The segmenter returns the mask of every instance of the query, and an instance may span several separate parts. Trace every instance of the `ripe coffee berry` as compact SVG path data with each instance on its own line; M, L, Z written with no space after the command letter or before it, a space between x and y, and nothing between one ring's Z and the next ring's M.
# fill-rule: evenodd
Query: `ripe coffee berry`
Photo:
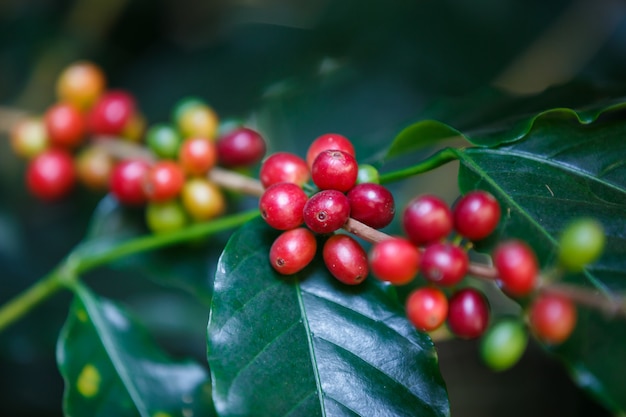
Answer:
M49 145L48 135L44 123L42 119L31 117L27 117L17 122L12 128L10 134L11 147L15 154L23 158L29 159L43 152Z
M242 167L254 165L264 157L266 150L266 144L264 139L257 131L244 127L239 127L228 132L217 141L217 147L218 159L221 165L228 167Z
M438 241L444 238L452 231L453 225L453 219L451 210L445 202L436 196L430 195L422 195L414 198L408 203L403 213L402 222L405 233L412 242L417 245L423 245L432 242Z
M471 240L479 240L487 237L494 231L499 222L501 214L500 205L493 195L485 191L477 190L468 193L460 198L453 208L454 222L454 227L459 234Z
M143 185L145 177L150 168L148 162L138 159L127 159L116 164L111 173L109 186L112 194L121 204L135 206L142 205L147 202L147 198L145 194Z
M85 132L85 125L83 116L79 110L71 104L65 103L58 103L47 110L44 117L46 129L50 143L55 146L67 148L75 148L82 142Z
M419 250L410 242L404 238L395 237L383 240L377 243L371 248L368 256L371 270L378 279L397 285L407 284L414 279L419 270L420 256Z
M271 155L264 160L261 166L259 174L259 179L265 189L274 184L282 182L290 182L302 186L309 180L310 176L309 168L304 159L294 154L287 152L278 152Z
M472 339L481 336L488 327L489 319L489 307L487 301L481 292L473 288L465 288L453 294L449 301L449 308L447 321L450 329L457 337L465 339Z
M585 266L595 261L601 254L603 250L605 242L605 234L602 224L597 220L590 218L581 218L570 223L564 230L559 240L559 260L560 264L570 271L577 272L581 271Z
M26 173L26 181L28 189L33 195L43 200L50 201L57 200L65 196L73 189L75 182L75 173L72 156L67 151L59 149L50 149L38 155L29 162Z
M344 234L337 234L332 236L324 243L323 250L323 259L326 266L330 273L339 281L349 285L355 285L360 283L367 278L369 270L368 259L367 254L361 245L353 238Z
M318 154L326 150L340 150L349 154L355 157L355 150L353 145L350 140L340 134L332 133L328 133L316 138L309 146L306 156L307 165L311 168Z
M493 252L493 262L498 274L498 282L504 292L512 296L519 297L526 295L534 289L536 284L539 267L534 251L528 245L522 241L516 240L508 240L500 243Z
M121 90L110 90L102 95L96 102L89 113L89 126L92 133L103 135L121 135L127 124L135 112L135 101L132 95L125 91Z
M303 211L308 198L306 194L298 185L291 183L284 182L272 185L265 191L259 200L259 209L264 220L272 227L279 230L288 230L300 226L303 222Z
M538 296L533 302L530 307L529 314L529 325L533 333L537 339L545 343L555 345L564 342L570 335L575 327L577 319L577 313L575 304L570 299L560 295L552 293L545 293Z
M211 219L218 216L223 213L226 207L226 200L220 188L214 183L205 178L197 177L186 180L181 193L182 204L192 218L198 221L203 221Z
M203 138L199 138L189 138L184 140L181 145L178 154L178 160L184 171L191 175L201 175L205 174L213 168L217 162L217 149L215 144L213 141Z
M98 66L90 62L85 61L81 61L68 66L60 75L57 80L56 87L56 92L60 101L72 103L80 109L85 109L91 106L102 93L105 88L106 82L104 74Z
M311 172L312 179L319 189L332 189L344 192L348 191L355 185L358 172L358 165L356 160L352 155L340 150L325 150L318 154L312 165Z
M439 289L432 287L422 287L412 292L406 300L406 315L409 320L418 330L427 332L432 331L438 328L445 322L448 312L448 300L444 293Z
M303 210L303 219L307 226L313 231L321 234L333 232L343 226L350 216L350 205L347 197L339 191L335 190L323 190L310 197L306 203Z
M311 231L305 228L297 228L283 232L274 241L270 249L269 257L271 266L279 273L285 275L295 274L305 268L313 259L317 250L317 243L315 237Z
M179 165L175 162L167 160L162 160L155 163L148 171L145 176L143 184L144 192L148 200L152 202L164 202L178 196L182 189L185 179L184 173Z
M469 260L467 253L460 247L447 242L445 243L433 243L427 246L422 254L420 267L420 271L424 278L435 284L443 286L451 286L460 282L465 276L468 270Z
M350 203L350 216L355 219L373 228L378 229L382 228L390 224L395 214L395 205L392 193L388 189L381 185L372 183L362 183L354 186L347 194L348 199Z

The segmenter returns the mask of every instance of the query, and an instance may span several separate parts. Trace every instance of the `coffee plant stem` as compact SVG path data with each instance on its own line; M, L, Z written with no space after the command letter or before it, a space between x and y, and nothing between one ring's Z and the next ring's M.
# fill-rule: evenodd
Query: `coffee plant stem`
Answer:
M403 179L430 171L457 159L458 159L458 155L456 149L452 148L444 148L420 162L407 168L398 170L384 174L381 174L379 179L381 184L398 181Z

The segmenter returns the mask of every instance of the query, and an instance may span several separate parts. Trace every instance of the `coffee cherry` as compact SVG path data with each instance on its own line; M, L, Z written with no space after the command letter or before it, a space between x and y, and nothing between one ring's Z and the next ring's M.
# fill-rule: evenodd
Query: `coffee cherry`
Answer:
M357 180L357 184L370 183L379 184L380 180L379 172L374 166L367 164L360 164L358 169Z
M349 154L355 157L355 150L353 145L350 140L340 134L332 133L328 133L316 138L309 146L306 156L306 161L309 168L312 168L314 161L318 155L320 153L326 150L340 150Z
M217 148L213 141L203 138L194 137L185 139L180 146L178 156L178 160L184 171L191 175L204 175L214 167L217 162Z
M279 273L285 275L295 274L305 268L313 259L316 253L317 247L317 243L315 237L311 231L305 228L296 228L284 232L278 236L271 246L269 256L271 266Z
M213 141L216 138L219 124L219 120L215 110L200 100L192 99L180 105L175 112L175 118L178 129L184 138L191 137L204 137Z
M493 252L493 262L498 274L498 282L505 293L515 297L521 297L527 295L535 288L539 267L534 251L524 242L517 240L509 240L500 243Z
M362 183L354 186L347 194L348 199L350 203L350 216L355 219L373 228L378 229L382 228L390 224L395 214L395 205L393 196L389 190L382 185L371 183Z
M574 329L576 324L577 318L576 306L570 299L560 295L552 293L543 293L536 298L530 306L529 315L529 325L535 337L539 340L545 343L555 345L562 343L568 338Z
M135 112L136 105L133 96L124 90L111 90L106 92L96 101L89 114L89 127L92 133L103 135L121 135L127 125Z
M446 203L438 197L431 195L421 195L412 199L407 205L403 213L402 222L405 233L412 242L417 245L423 245L432 242L438 241L446 237L452 231L453 225L453 218L450 209Z
M454 222L454 227L459 234L473 241L485 238L493 232L499 223L501 212L499 203L490 193L480 190L476 190L468 193L459 199L453 208Z
M480 344L480 355L482 360L488 367L494 371L503 371L509 369L517 363L525 352L528 340L528 335L525 326L520 320L513 318L504 318L492 325L486 332L481 339Z
M488 327L489 319L489 307L487 301L481 292L473 288L466 288L456 292L449 300L449 309L447 321L449 327L453 334L460 338L467 339L472 339L481 336Z
M136 111L136 112L132 114L120 134L121 138L135 143L139 142L144 139L144 135L146 128L146 121L144 116Z
M304 221L309 228L315 232L321 234L333 232L343 226L349 218L350 212L350 205L347 197L342 192L335 190L324 190L315 194L306 202L303 212L303 217Z
M146 143L148 147L158 158L167 159L176 159L179 154L179 149L181 145L182 138L177 130L172 125L164 123L159 123L150 127L146 133Z
M189 110L196 106L201 107L203 106L208 107L205 101L198 97L189 96L181 99L176 103L173 109L172 116L172 120L175 126L178 127L182 119L184 114Z
M127 159L116 164L111 173L110 184L110 190L114 197L123 205L136 206L142 205L148 201L144 191L143 185L145 177L150 169L150 165L146 161L138 159Z
M260 168L259 177L263 187L267 188L274 184L282 182L290 182L300 186L304 185L310 178L310 172L305 160L294 154L286 152L278 152L271 155L264 160Z
M445 322L448 312L448 301L444 293L439 289L432 287L423 287L411 292L406 301L406 315L410 322L420 331L429 332L438 328Z
M464 278L467 273L469 262L468 254L460 247L450 243L432 243L425 248L421 258L420 271L424 278L435 284L443 286L451 286L457 284Z
M44 120L50 144L55 146L67 148L75 148L82 142L85 132L85 125L83 116L79 110L71 104L65 103L58 103L49 108L44 115Z
M420 254L417 248L406 239L397 237L393 237L376 243L370 250L369 255L369 259L371 270L376 278L397 285L407 284L414 279L419 270Z
M147 172L143 184L144 192L148 200L152 202L164 202L178 196L182 189L185 179L184 173L179 165L175 162L167 160L163 160L155 163Z
M91 106L103 92L105 88L106 82L104 74L100 67L90 62L84 61L79 61L65 68L58 78L56 84L56 91L59 101L68 102L80 109L85 109Z
M259 133L249 128L244 127L240 127L229 132L217 140L217 147L218 159L221 165L228 167L242 167L251 166L260 161L264 157L266 150L266 146L265 141Z
M332 189L344 192L348 191L355 185L358 172L358 165L356 160L352 155L340 150L325 150L318 154L312 165L311 172L312 179L319 189Z
M226 207L226 200L220 188L214 183L204 178L199 177L188 179L181 192L182 203L184 207L193 219L199 221L203 221L211 219L218 216L224 212Z
M79 181L92 190L100 191L104 191L108 190L111 173L115 164L113 157L107 151L100 147L96 146L90 146L83 149L77 154L75 166Z
M58 149L50 149L34 157L29 163L26 172L26 181L28 189L33 195L43 200L50 201L57 200L65 196L73 189L75 182L75 172L72 158L68 151Z
M359 243L353 237L343 234L337 234L332 236L324 243L323 250L323 259L326 266L330 273L339 281L349 285L355 285L360 283L367 278L369 269L367 253Z
M303 210L308 198L305 192L296 184L284 182L275 184L269 187L263 194L259 200L259 209L264 220L272 227L279 230L288 230L300 226L303 222Z
M573 272L579 272L587 265L594 262L602 253L605 242L605 235L603 225L598 221L591 218L581 218L570 223L563 232L559 240L559 261L562 266Z
M46 150L49 145L48 135L43 120L39 118L31 117L27 117L17 122L11 129L10 134L11 147L15 154L23 158L30 159Z
M149 229L155 233L165 233L174 231L184 228L188 222L188 218L185 210L180 201L175 199L163 202L149 202L146 207L146 223Z

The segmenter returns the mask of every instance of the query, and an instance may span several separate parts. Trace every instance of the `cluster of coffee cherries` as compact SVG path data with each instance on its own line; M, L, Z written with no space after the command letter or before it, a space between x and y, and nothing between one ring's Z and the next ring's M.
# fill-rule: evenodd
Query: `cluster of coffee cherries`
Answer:
M393 220L395 213L394 199L390 191L376 182L376 175L368 176L371 167L357 165L353 146L346 137L336 134L326 134L314 140L308 149L306 160L289 153L276 153L263 162L259 176L266 190L259 200L260 211L267 224L283 232L274 241L269 254L270 265L281 274L293 274L302 270L312 261L318 250L318 241L323 242L322 257L329 272L338 280L349 285L359 284L369 275L393 285L408 285L420 275L426 283L409 292L406 303L406 316L420 331L433 332L442 327L456 337L464 339L481 339L483 358L492 369L501 370L512 366L524 352L529 331L540 341L553 345L563 343L573 331L577 318L576 306L570 298L556 292L538 291L541 270L534 250L522 240L512 239L500 242L491 254L493 266L482 278L490 280L506 294L528 306L523 317L507 317L491 322L489 301L479 285L471 285L465 278L473 274L468 251L477 242L489 237L500 224L501 208L494 196L483 190L472 191L460 197L451 207L435 195L420 195L412 199L403 210L401 222L406 236L377 235L367 252L357 238L345 231L347 223L355 221L373 229L383 228ZM569 226L562 238L560 264L570 270L579 270L599 256L603 245L603 231L597 222L585 219ZM316 185L305 192L309 179Z
M47 201L58 200L68 195L78 182L93 190L111 193L124 206L145 207L146 224L152 232L168 232L179 229L194 221L206 221L223 213L226 206L226 199L220 186L209 179L209 173L216 166L239 169L257 164L266 153L266 142L258 132L239 123L220 123L217 113L200 98L188 97L180 100L173 109L171 121L147 126L137 107L135 98L128 92L118 89L106 90L106 81L101 69L91 62L77 62L66 68L59 76L56 84L58 102L48 108L43 117L27 117L18 122L11 131L11 143L15 152L29 161L26 171L26 186L34 196Z

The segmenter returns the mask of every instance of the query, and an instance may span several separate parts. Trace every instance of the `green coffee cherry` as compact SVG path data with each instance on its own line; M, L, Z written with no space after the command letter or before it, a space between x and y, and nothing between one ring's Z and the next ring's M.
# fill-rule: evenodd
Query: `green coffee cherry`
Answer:
M522 356L526 348L528 340L528 334L524 325L520 320L513 318L504 318L493 324L482 337L480 347L480 354L483 361L488 367L495 371L502 371L510 368L517 363Z
M580 218L570 223L563 231L559 241L560 246L559 259L560 264L569 271L575 272L579 272L587 265L598 259L603 250L605 242L605 234L602 224L597 220L590 218Z
M163 203L148 203L146 210L146 223L149 229L155 233L160 233L171 232L183 228L188 222L188 217L185 210L182 205L178 200L170 200Z
M373 166L368 164L359 164L357 177L356 184L367 183L374 183L379 184L379 173L377 169Z
M156 156L162 159L177 159L180 146L182 142L182 138L178 131L172 125L164 123L159 123L150 127L146 133L146 142L148 146Z

